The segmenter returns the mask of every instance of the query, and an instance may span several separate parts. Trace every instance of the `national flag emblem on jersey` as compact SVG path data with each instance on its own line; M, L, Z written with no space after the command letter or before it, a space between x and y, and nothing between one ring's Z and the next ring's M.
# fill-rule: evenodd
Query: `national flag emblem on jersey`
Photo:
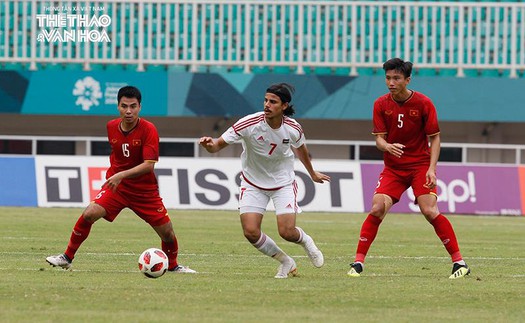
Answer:
M417 110L410 110L409 113L410 116L413 117L418 117L419 115L419 111Z
M132 145L135 146L141 146L141 140L139 139L135 139L132 141Z
M282 142L284 144L289 144L290 140L291 139L283 139Z

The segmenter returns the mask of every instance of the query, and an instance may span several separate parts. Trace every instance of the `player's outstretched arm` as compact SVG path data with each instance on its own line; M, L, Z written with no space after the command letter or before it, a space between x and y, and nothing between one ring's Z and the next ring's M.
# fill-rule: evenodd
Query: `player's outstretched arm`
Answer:
M207 137L206 136L200 138L199 143L202 147L206 149L209 153L213 153L217 152L221 150L228 145L224 140L222 137L217 138Z
M328 175L315 171L311 162L309 153L305 143L303 145L299 147L294 149L295 152L297 156L304 166L308 172L313 181L319 183L323 183L326 181L330 181L330 177Z

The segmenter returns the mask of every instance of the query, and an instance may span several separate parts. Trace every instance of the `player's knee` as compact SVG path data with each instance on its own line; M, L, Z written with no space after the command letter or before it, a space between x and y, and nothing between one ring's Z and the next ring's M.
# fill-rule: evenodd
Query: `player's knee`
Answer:
M176 238L175 233L172 228L172 230L168 230L164 232L162 232L161 240L167 243L171 243L175 241Z
M436 207L432 206L424 206L420 205L420 210L421 212L429 222L433 220L439 213Z
M385 215L386 211L386 208L384 203L374 203L370 211L370 214L376 217L381 218Z
M260 230L253 228L243 228L243 232L245 237L249 242L253 243L257 242L260 237L261 233Z
M298 234L296 231L295 227L291 228L281 228L281 226L278 230L281 237L287 241L295 241L299 238L297 238Z
M88 207L82 214L82 215L85 220L90 222L93 223L99 219L104 216L104 213L100 212L100 210L93 208Z

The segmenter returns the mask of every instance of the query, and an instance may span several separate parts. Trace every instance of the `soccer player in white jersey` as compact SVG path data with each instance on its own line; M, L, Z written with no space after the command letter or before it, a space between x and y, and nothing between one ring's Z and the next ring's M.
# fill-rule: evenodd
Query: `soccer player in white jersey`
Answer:
M278 232L283 239L299 244L304 248L313 265L318 268L324 265L323 253L316 246L312 238L296 225L296 214L300 211L297 201L297 187L294 170L294 151L308 172L314 182L321 183L331 180L329 176L314 170L310 159L301 125L291 117L295 112L291 103L294 86L284 83L271 85L266 91L263 111L245 116L238 121L218 138L201 137L199 144L211 153L216 153L230 144L241 141L243 146L243 151L241 155L242 167L239 201L240 218L244 234L247 240L262 253L275 259L281 263L275 278L284 278L297 275L297 267L294 259L286 254L271 238L261 231L262 217L271 198L273 202L277 218Z

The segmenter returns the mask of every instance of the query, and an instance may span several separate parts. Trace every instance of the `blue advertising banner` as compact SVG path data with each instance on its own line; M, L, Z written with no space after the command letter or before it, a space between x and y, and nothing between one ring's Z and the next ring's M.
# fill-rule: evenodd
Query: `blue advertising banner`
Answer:
M2 157L0 160L0 186L1 190L0 197L0 206L38 206L37 199L36 179L35 170L35 161L34 157L7 157L9 158Z
M26 94L21 113L26 114L88 115L115 115L117 107L117 93L122 86L131 85L138 87L142 93L142 103L143 107L141 112L142 116L165 116L167 112L167 72L153 72L143 73L131 71L114 71L110 73L105 71L93 71L89 72L75 71L38 71L32 73Z
M143 116L204 117L220 116L225 117L239 117L262 110L264 94L267 87L273 83L288 82L296 87L292 102L296 109L295 118L349 120L371 120L374 100L387 92L383 75L367 76L320 75L225 73L197 73L158 71L137 72L130 70L106 70L100 69L88 72L68 70L11 71L0 71L0 113L9 113L59 115L116 115L117 90L124 85L136 85L143 93ZM408 87L430 97L436 106L440 121L497 122L519 122L525 120L525 112L523 108L525 79L488 78L424 77L414 76ZM501 105L501 98L505 98L505 104Z

